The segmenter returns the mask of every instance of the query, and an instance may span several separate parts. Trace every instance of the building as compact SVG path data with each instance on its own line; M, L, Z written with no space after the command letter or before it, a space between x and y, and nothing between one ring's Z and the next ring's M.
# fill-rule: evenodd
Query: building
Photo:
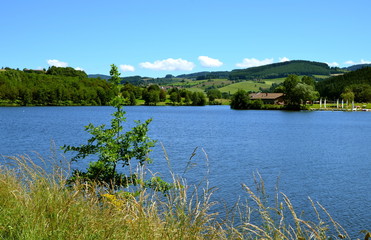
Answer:
M253 93L249 94L251 100L262 100L264 104L271 104L280 105L284 105L284 94L282 93Z

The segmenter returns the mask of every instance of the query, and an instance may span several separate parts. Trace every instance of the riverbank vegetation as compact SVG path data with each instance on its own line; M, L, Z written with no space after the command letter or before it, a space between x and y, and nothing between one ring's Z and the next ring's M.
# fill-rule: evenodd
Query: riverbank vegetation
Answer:
M269 199L265 193L264 184L258 175L256 190L243 184L241 194L248 199L247 204L237 203L233 208L225 209L225 213L215 211L221 204L213 200L213 190L205 182L196 186L187 185L186 180L173 173L172 177L174 185L179 187L170 189L165 195L161 192L151 191L146 188L141 188L138 195L128 194L129 189L114 192L108 191L109 187L105 188L92 182L77 182L72 186L66 188L70 170L64 165L53 165L53 169L50 173L44 170L45 166L38 166L27 157L23 156L6 158L7 164L2 163L0 167L0 238L5 239L187 239L351 239L345 231L320 204L310 200L315 218L308 220L292 204L288 196L277 192L276 199ZM143 168L137 172L141 179L148 177L143 173L150 173Z

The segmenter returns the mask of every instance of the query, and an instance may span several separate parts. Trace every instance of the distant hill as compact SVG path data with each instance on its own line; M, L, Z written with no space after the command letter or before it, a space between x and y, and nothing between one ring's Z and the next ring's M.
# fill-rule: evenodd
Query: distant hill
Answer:
M99 74L89 74L88 77L91 78L98 78L106 80L110 79L111 77L107 75Z
M316 88L320 93L320 95L325 97L332 98L338 98L347 86L362 84L369 85L371 86L371 67L365 67L360 69L346 73L343 75L331 77L322 81L318 82Z
M187 78L200 80L207 79L224 78L232 80L243 80L266 79L270 79L277 78L286 77L291 74L302 75L323 75L330 76L330 70L329 66L325 63L316 62L300 60L294 60L286 62L270 64L262 66L243 69L238 69L230 71L208 72L202 72L180 75L176 77L181 78Z
M229 78L230 72L226 71L217 71L211 72L206 71L202 72L199 72L195 73L178 75L177 78L181 78L194 79L201 80L210 79L225 78L225 79Z
M366 67L371 67L371 64L356 64L358 65L354 65L349 67L343 68L346 69L348 71L353 71Z
M277 63L256 67L238 70L233 70L230 74L229 78L232 80L237 80L266 79L270 79L277 78L286 77L291 74L300 75L330 75L330 70L329 66L325 63L315 62L299 60Z
M286 62L270 64L262 66L243 69L238 69L230 71L208 72L202 72L180 75L176 77L181 78L187 78L200 80L207 79L224 78L232 80L242 80L265 79L269 79L285 77L291 74L302 75L330 75L330 70L329 66L325 63L316 62L300 60L295 60Z

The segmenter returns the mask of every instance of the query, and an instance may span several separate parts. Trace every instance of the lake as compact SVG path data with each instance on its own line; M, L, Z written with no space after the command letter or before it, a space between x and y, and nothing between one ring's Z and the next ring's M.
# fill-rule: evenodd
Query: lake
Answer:
M150 137L158 141L151 156L154 161L150 168L167 176L168 169L161 143L165 148L174 172L182 175L194 150L198 147L192 161L196 166L184 175L190 184L197 183L207 176L211 186L218 187L213 199L230 205L237 201L240 195L242 199L248 196L241 188L241 183L253 186L253 173L259 172L265 181L268 193L272 198L278 177L279 189L289 197L297 211L311 211L308 196L321 203L342 226L353 236L363 229L371 229L370 213L371 205L371 114L366 112L327 112L245 111L232 110L227 106L183 107L156 107L135 106L126 108L127 127L133 126L133 121L153 118L149 133ZM110 107L0 107L0 155L28 154L34 157L34 151L47 158L51 153L51 141L58 147L65 144L76 145L84 143L89 136L83 129L88 123L99 124L108 124L114 108ZM82 162L77 167L83 168L88 163Z

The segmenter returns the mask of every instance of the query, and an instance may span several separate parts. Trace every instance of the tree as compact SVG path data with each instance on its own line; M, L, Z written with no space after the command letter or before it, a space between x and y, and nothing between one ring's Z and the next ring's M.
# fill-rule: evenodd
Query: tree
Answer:
M305 105L307 101L313 101L319 97L319 93L318 92L314 90L314 84L312 83L312 79L309 77L303 77L304 81L305 82L301 82L298 76L294 75L289 75L284 81L282 85L283 87L283 91L285 95L285 98L286 108L293 109L300 109L301 107L301 103Z
M318 92L314 90L313 86L302 83L298 83L294 88L292 94L292 100L294 105L298 105L302 104L306 105L306 102L309 101L313 101L319 98L319 94Z
M191 96L190 98L191 93L189 91L185 91L184 96L184 104L186 105L190 105L191 103Z
M191 97L193 107L194 106L204 106L206 104L206 100L205 95L201 92L194 92Z
M136 98L134 93L132 92L130 92L129 95L129 105L134 106L136 105Z
M173 91L170 95L170 100L173 104L174 106L177 102L181 102L179 101L180 97L180 96L178 92Z
M295 93L294 95L294 89L296 86L300 81L299 77L295 75L290 75L284 80L283 84L283 88L285 96L285 101L287 105L292 106L297 106L298 102L298 98L297 100ZM300 106L300 101L299 104Z
M165 102L166 100L166 91L164 89L160 89L159 96L160 103L161 102Z
M214 102L216 99L220 99L222 96L221 92L219 91L221 90L215 89L209 89L211 90L207 91L207 95L209 99L210 102Z
M96 126L90 124L84 129L93 136L86 143L78 147L66 145L63 146L64 152L73 151L78 152L71 160L76 161L90 157L97 158L95 161L91 161L86 171L74 170L70 181L72 182L77 180L86 182L93 181L103 185L109 184L111 190L112 189L131 184L136 184L137 175L126 175L117 171L118 166L125 167L133 160L137 160L140 166L147 162L152 162L148 155L155 142L147 136L148 128L151 118L143 123L137 121L135 127L130 131L123 133L123 124L126 120L123 108L125 101L121 94L119 82L119 73L116 65L111 65L111 69L110 73L111 77L110 81L117 90L118 95L111 101L116 110L112 115L110 129L104 125Z
M348 102L352 102L354 100L355 96L353 92L349 89L345 89L347 90L341 94L341 98Z
M233 94L231 99L231 103L230 105L232 109L239 109L237 110L248 109L249 107L250 99L246 91L242 90L238 90L235 94Z
M151 90L150 92L149 90L146 96L145 103L147 105L157 105L157 104L160 100L159 96L160 92L159 91Z
M315 85L315 79L311 77L307 76L303 76L301 80L302 83L309 85L314 87Z

